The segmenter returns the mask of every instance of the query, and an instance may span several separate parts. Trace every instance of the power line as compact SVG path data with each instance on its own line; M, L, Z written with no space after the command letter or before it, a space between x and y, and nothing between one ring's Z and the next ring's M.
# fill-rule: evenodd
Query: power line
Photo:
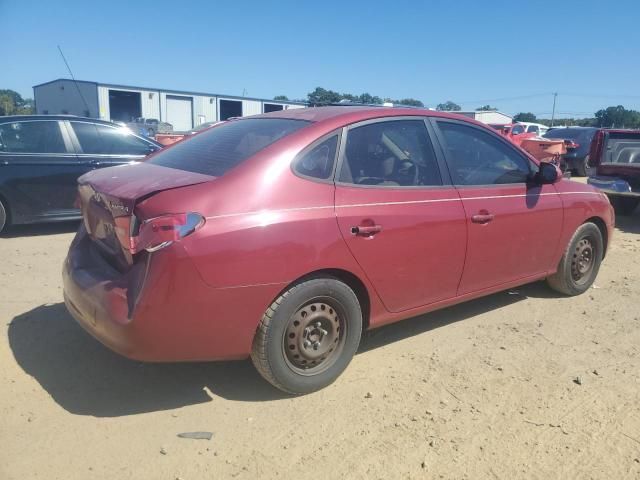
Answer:
M457 101L454 103L463 104L479 103L490 102L499 102L524 99L553 95L552 91L550 93L542 93L526 95L519 96L507 97L488 99L477 100L461 101Z

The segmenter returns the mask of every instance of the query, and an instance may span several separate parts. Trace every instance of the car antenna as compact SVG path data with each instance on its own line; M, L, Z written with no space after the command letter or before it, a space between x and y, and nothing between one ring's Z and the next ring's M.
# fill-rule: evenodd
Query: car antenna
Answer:
M88 105L88 103L84 97L81 91L73 73L66 59L60 46L58 44L57 47L64 63L65 63L67 69L82 100L86 108L86 110L89 114L88 117L90 114L90 109Z
M88 103L82 93L80 89L77 81L64 55L60 45L57 45L58 50L62 58L78 92L78 93L84 104L88 115L86 116L90 116L91 112ZM102 142L101 134L96 124L92 122L98 139ZM69 125L73 132L73 126ZM78 148L82 149L81 144Z

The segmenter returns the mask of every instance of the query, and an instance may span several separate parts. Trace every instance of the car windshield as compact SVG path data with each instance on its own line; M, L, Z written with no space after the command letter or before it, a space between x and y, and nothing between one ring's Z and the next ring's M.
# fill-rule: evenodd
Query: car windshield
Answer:
M214 176L222 176L228 171L266 147L275 142L311 123L303 120L262 118L235 120L206 131L159 153L150 159L149 163L182 170Z
M576 140L586 141L590 141L590 138L593 136L594 130L590 129L562 128L557 128L559 129L554 129L547 132L543 135L546 138L556 138Z

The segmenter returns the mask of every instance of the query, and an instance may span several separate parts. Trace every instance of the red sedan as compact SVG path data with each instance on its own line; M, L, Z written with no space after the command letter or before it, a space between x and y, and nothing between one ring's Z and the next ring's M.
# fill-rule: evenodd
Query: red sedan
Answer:
M317 390L336 380L356 352L362 331L543 278L560 293L573 296L585 292L594 281L612 234L614 213L606 197L591 187L563 179L554 165L540 163L483 124L444 113L418 109L338 106L284 111L229 121L153 155L146 162L90 172L78 180L84 222L71 246L63 271L66 307L82 326L110 348L128 357L148 361L195 361L251 358L262 375L275 386L294 395Z

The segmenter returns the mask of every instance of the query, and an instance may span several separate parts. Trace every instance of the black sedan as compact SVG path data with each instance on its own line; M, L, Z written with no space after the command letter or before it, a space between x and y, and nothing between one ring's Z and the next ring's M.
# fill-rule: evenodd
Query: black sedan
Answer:
M542 136L546 138L571 140L573 142L571 146L563 157L566 164L567 169L575 171L578 176L587 176L591 167L589 155L593 137L598 129L593 127L561 127L551 129Z
M74 205L77 188L77 178L90 170L137 161L162 147L157 142L135 135L128 129L109 122L73 116L31 115L0 117L0 232L9 224L20 224L70 220L80 218L80 212Z

